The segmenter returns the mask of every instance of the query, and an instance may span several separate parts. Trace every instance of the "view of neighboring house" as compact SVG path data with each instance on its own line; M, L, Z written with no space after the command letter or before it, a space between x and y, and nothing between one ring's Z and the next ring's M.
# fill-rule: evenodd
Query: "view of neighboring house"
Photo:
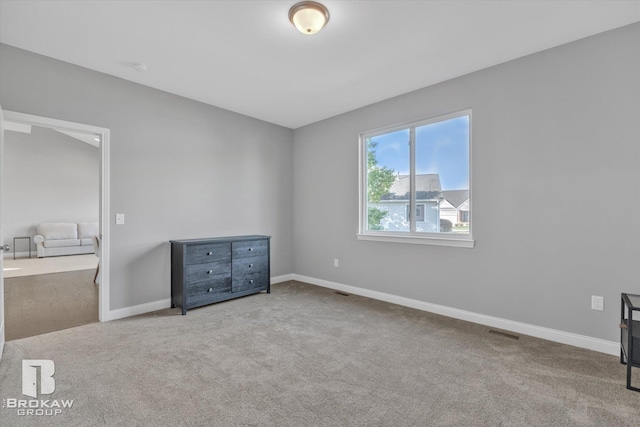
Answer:
M410 231L410 175L397 175L388 193L382 196L379 203L370 203L370 206L384 211L388 214L382 219L380 224L384 230L406 232ZM438 174L418 174L416 178L416 231L425 232L436 232L440 231L439 205L441 193L440 179Z
M447 190L442 192L442 200L439 207L440 209L440 218L449 220L454 225L469 226L469 210L470 206L469 199L469 190Z
M459 225L469 225L469 190L452 190L442 191L439 174L417 174L416 179L416 232L435 232L446 231L441 226L441 220L448 220L452 226ZM378 203L370 203L369 206L387 212L380 222L382 230L389 231L410 232L410 175L397 175L395 180L387 194L383 195Z

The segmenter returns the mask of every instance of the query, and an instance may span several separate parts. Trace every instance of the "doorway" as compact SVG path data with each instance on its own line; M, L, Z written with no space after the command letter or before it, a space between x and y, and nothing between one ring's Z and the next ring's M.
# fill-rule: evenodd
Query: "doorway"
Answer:
M98 234L100 241L98 256L100 266L97 278L98 285L96 291L97 295L98 321L108 321L109 309L109 225L108 221L109 213L109 140L110 134L109 129L77 123L20 113L9 111L4 111L4 124L5 130L15 128L34 126L58 133L66 134L80 140L85 139L96 144L99 151L99 179ZM93 280L94 274L90 272L89 277ZM4 167L1 163L0 169Z

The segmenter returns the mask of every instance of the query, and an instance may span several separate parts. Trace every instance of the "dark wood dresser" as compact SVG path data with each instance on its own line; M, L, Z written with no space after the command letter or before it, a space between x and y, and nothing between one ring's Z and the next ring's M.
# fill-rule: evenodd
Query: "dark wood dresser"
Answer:
M224 237L201 239L171 240L171 291L172 307L181 307L183 316L188 309L265 291L270 294L270 236L253 235L249 236Z

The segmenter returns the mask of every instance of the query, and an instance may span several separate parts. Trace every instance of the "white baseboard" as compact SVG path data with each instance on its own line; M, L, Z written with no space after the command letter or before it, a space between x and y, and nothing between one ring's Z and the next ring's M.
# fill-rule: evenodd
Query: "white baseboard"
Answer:
M105 321L121 319L124 318L138 315L171 307L171 298L167 299L161 300L156 301L123 308L112 310L109 311L107 317Z
M29 258L29 252L24 251L26 252L16 252L15 256L17 261L18 258ZM14 255L13 252L3 253L3 258L5 259L9 259L13 260ZM35 250L31 252L31 258L37 258L37 254Z
M343 284L296 274L292 274L294 280L332 289L404 306L441 315L484 325L564 344L596 351L607 354L619 356L620 352L620 347L619 343L567 332L485 315L399 296Z
M619 343L567 332L524 323L481 314L386 293L324 280L297 274L287 274L271 278L271 284L275 284L294 280L387 302L441 315L518 333L551 341L600 352L611 355L618 356L620 350ZM109 311L107 321L129 317L171 307L171 299L157 301Z
M285 275L271 277L270 282L270 284L275 284L294 280L294 274L287 274Z
M162 300L113 310L109 311L106 321L115 320L138 315L171 307L171 298ZM294 274L288 274L286 275L277 276L271 278L270 283L274 284L294 280Z

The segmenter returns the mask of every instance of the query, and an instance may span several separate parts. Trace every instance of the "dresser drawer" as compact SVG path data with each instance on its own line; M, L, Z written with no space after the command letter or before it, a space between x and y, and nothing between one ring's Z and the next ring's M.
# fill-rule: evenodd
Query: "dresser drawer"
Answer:
M257 271L253 273L249 273L240 275L236 275L234 274L232 282L232 288L233 292L240 292L245 290L254 289L267 289L269 282L269 277L267 271L263 270L261 271Z
M231 261L218 261L216 262L187 265L185 268L185 285L187 288L193 285L197 285L203 283L207 283L226 279L231 277Z
M225 243L213 243L194 245L187 246L185 264L189 265L193 264L208 263L213 261L230 260L231 250L230 243L223 242Z
M221 296L229 294L232 292L231 281L231 277L207 284L203 283L186 288L186 307L187 309L213 303L219 301Z
M234 259L239 258L245 258L261 256L266 256L268 252L268 240L252 240L248 241L232 242L232 253Z
M188 300L209 294L215 294L231 292L232 289L231 284L231 277L227 277L214 280L207 283L202 283L194 284L186 288L186 293Z
M233 275L237 276L254 273L260 271L266 271L268 262L268 258L265 254L264 256L251 257L243 258L236 258L232 261L232 265Z

